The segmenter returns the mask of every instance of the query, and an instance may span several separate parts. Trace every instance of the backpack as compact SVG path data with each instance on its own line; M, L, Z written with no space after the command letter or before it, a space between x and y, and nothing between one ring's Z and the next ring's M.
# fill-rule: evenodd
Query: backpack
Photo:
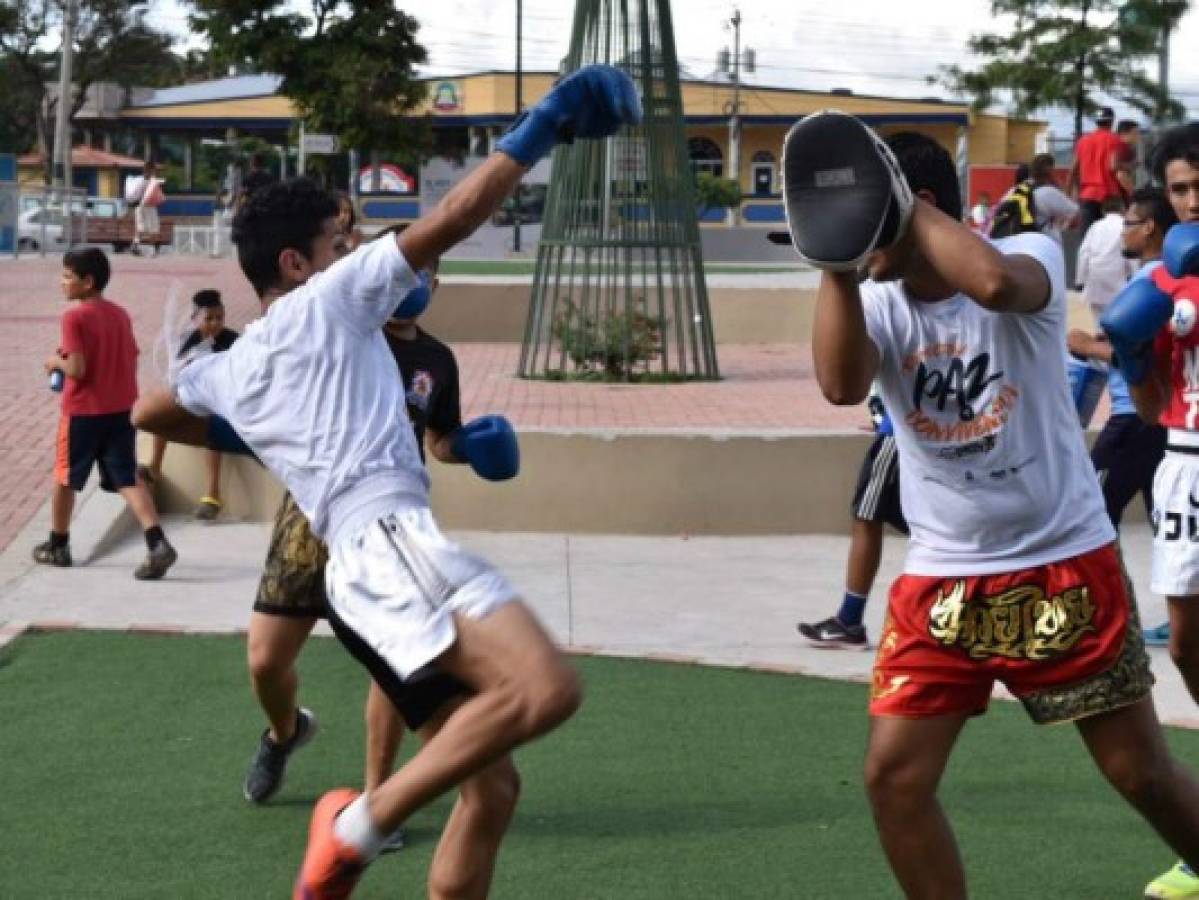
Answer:
M1035 198L1033 181L1029 180L1015 185L1001 200L996 207L989 236L993 239L1008 237L1020 233L1038 231Z
M146 182L145 178L141 176L128 176L125 183L124 198L127 204L134 205L140 203L145 188Z

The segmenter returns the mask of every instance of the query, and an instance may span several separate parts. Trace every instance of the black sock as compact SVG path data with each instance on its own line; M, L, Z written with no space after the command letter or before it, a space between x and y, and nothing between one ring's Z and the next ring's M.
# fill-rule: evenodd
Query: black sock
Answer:
M148 549L152 550L160 543L165 541L165 536L163 530L158 524L145 530L144 535Z
M52 548L66 547L69 543L69 532L60 534L52 530L51 529L49 537L49 543Z

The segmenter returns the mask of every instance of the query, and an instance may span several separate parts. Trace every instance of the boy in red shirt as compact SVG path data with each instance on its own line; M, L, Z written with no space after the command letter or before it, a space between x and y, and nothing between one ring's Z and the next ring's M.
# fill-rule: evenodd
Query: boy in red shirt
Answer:
M35 562L63 567L72 565L68 533L75 493L85 486L94 462L99 465L101 489L120 493L143 528L149 554L133 574L140 580L161 579L178 556L163 534L153 501L136 474L135 435L129 413L137 397L136 366L138 350L126 310L101 296L110 278L110 265L104 253L95 247L68 251L64 256L61 283L63 295L72 305L62 316L61 347L45 361L46 373L61 372L65 379L55 461L55 481L51 503L51 531L48 540L33 549Z

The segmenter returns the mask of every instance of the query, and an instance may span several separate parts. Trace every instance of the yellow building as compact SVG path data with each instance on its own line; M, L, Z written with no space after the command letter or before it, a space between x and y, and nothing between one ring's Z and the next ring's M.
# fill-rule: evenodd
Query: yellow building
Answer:
M933 135L954 156L964 179L970 166L1012 165L1030 159L1047 129L1045 122L974 113L967 104L933 99L913 100L859 95L845 91L823 92L743 85L740 91L740 150L736 176L746 197L742 218L749 223L774 223L783 219L778 168L785 132L800 116L831 107L855 114L885 134L906 128ZM289 100L277 94L278 77L255 74L153 91L122 108L105 124L143 133L147 154L166 140L181 144L184 170L189 173L196 139L223 138L235 133L260 135L273 144L285 145L294 138L295 112ZM515 116L515 78L512 72L489 71L429 80L428 98L415 115L429 115L438 147L463 154L486 153L495 138ZM731 177L730 115L734 100L733 86L727 82L684 80L681 86L689 154L694 168ZM368 216L401 219L415 217L419 204L413 195L393 196L375 201L366 197L363 208ZM537 102L552 86L556 73L536 72L523 74L522 93L525 105Z

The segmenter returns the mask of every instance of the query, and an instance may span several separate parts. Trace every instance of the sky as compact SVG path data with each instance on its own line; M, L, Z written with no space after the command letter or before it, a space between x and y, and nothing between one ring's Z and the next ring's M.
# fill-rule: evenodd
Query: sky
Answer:
M970 35L1003 24L991 16L989 0L855 0L835 5L823 0L741 0L674 0L675 42L681 65L697 78L714 76L718 51L733 44L733 31L727 24L735 8L741 9L741 45L756 50L758 72L743 76L751 84L821 90L843 86L859 93L899 97L948 96L943 89L924 80L944 64L972 65L965 43ZM515 51L515 0L398 0L398 5L421 23L419 38L429 51L428 75L448 75L484 69L512 69ZM568 49L573 8L570 0L523 0L523 56L526 69L554 70ZM1170 87L1194 119L1199 116L1199 2L1171 38ZM194 44L195 36L187 36L186 9L178 0L156 0L149 21ZM1044 116L1063 134L1069 130L1069 113L1058 112Z

